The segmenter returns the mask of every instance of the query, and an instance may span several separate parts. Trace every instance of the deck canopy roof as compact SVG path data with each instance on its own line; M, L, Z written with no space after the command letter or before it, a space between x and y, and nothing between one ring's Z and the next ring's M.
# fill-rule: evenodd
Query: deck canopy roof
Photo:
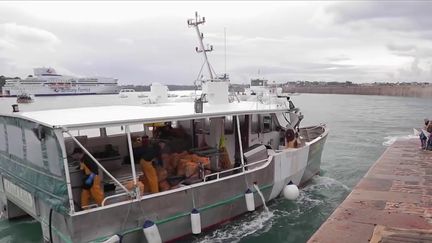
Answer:
M136 106L111 106L89 107L38 111L20 112L18 116L49 127L71 129L77 129L88 128L146 123L176 120L195 119L209 117L215 117L229 115L238 115L247 114L268 113L282 111L287 111L286 107L274 104L263 104L255 102L236 102L222 105L204 104L204 113L194 113L194 103L190 102L182 103L170 103Z

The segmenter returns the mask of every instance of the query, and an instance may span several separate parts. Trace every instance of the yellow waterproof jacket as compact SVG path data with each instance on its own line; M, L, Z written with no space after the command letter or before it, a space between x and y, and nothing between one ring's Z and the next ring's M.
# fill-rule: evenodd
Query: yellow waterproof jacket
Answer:
M159 190L158 183L159 183L156 169L153 166L151 161L147 161L141 158L140 162L141 168L144 174L144 187L146 191L148 187L150 193L155 193L159 192Z

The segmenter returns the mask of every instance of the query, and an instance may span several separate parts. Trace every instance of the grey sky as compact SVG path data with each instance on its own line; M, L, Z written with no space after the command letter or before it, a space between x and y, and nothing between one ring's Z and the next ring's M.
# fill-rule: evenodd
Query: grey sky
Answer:
M196 10L208 21L201 29L204 33L205 42L215 46L215 51L210 54L211 63L217 73L224 73L224 26L227 30L227 70L233 83L245 83L260 70L261 76L280 82L291 80L309 80L369 82L380 81L432 81L432 2L326 2L161 2L81 2L0 2L0 74L11 76L25 76L31 73L34 66L52 66L62 73L83 76L95 75L117 77L121 83L146 84L157 82L169 84L192 84L202 64L202 57L193 51L198 42L195 32L187 27L186 20L193 17Z

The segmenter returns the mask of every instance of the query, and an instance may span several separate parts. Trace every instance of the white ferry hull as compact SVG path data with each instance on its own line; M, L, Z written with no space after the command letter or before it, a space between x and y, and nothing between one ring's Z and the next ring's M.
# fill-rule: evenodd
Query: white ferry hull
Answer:
M81 86L75 85L77 86L61 87L51 87L47 85L18 85L11 87L3 87L2 94L4 96L8 96L15 97L20 94L24 93L28 93L32 94L36 96L48 96L71 95L80 95L103 94L114 94L118 93L118 85L99 85L101 84L93 86Z
M57 74L55 70L51 68L34 68L34 75L30 75L24 79L17 78L13 79L7 79L5 84L2 89L1 96L17 96L23 94L29 94L37 96L77 95L102 94L111 94L118 93L119 87L118 89L117 79L102 77L85 77L81 78L65 75Z

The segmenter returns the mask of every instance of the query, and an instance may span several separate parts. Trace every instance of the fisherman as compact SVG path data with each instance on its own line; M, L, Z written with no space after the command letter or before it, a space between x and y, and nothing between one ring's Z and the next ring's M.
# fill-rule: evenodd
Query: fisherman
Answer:
M419 138L420 136L421 145L421 149L426 149L427 147L428 138L425 133L424 135L424 133L422 129L420 132ZM429 121L429 119L424 119L424 125L423 129L426 130L427 130L429 123L432 123L432 122Z
M159 164L160 152L160 145L156 144L150 143L146 148L140 158L140 165L143 175L140 179L143 182L145 191L149 191L151 193L155 193L159 192L158 177L157 172L155 168L155 165Z
M80 161L80 168L83 172L84 176L81 194L81 207L87 207L90 203L90 199L93 199L97 205L101 206L104 198L104 193L101 187L101 179L98 172L98 167L94 161L88 156L84 154L83 150L80 148L75 148L72 155L74 159Z
M427 138L425 149L428 150L432 150L432 120L429 120L427 127L426 125L426 130L429 134Z
M141 146L138 147L133 149L134 158L139 160L149 149L150 145L150 141L148 136L147 135L143 135L140 140L141 142Z
M285 131L286 148L296 148L298 147L298 143L296 137L296 132L291 128L290 128Z
M287 99L289 103L289 109L291 110L295 109L295 105L293 103L290 99L290 97L287 97Z

